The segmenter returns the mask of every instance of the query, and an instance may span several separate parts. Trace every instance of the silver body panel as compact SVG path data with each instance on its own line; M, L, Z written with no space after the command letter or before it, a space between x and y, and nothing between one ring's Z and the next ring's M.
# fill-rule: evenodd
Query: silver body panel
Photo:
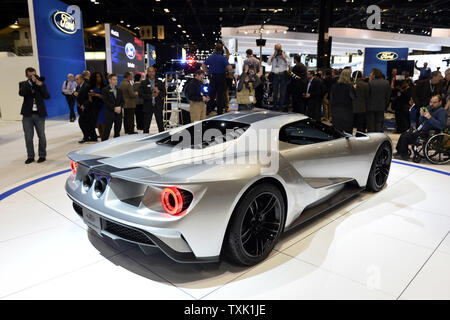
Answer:
M250 187L262 179L275 179L282 187L287 199L286 230L301 215L304 209L340 191L347 182L354 181L361 187L365 187L376 150L383 142L391 140L385 135L380 133L367 134L361 137L350 136L330 141L306 145L295 145L278 141L278 130L284 125L308 118L303 115L272 112L261 112L245 113L237 112L218 116L211 119L236 121L249 124L252 130L274 130L270 136L277 144L278 166L273 170L263 170L266 164L258 163L199 163L199 160L214 159L216 153L233 147L234 141L226 142L200 151L186 154L181 150L155 143L161 139L190 125L155 135L131 135L103 142L69 154L70 159L80 163L76 178L72 175L67 179L66 190L70 198L81 207L96 213L106 219L144 231L156 237L173 250L179 252L190 252L197 259L213 260L219 257L228 223L239 200ZM148 188L176 186L194 194L193 200L186 213L181 218L151 210L142 202L133 205L124 200L132 198L144 198ZM107 171L112 180L101 198L96 197L92 189L87 192L83 191L81 179L88 171L97 169ZM250 146L242 153L242 157L257 151L258 146ZM249 134L247 130L239 139L243 139ZM104 233L111 238L115 235Z

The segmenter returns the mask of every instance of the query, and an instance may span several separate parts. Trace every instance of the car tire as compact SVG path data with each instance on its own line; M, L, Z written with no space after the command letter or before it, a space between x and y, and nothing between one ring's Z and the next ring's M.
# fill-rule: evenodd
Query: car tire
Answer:
M391 146L388 142L384 142L378 149L373 161L369 175L368 180L366 187L369 191L376 192L380 191L385 185L387 181L389 174L392 158L392 150Z
M252 266L266 259L279 239L284 228L285 218L285 205L283 196L280 190L275 185L268 183L263 183L257 185L248 191L239 202L235 209L227 229L224 245L224 255L234 264L245 266Z

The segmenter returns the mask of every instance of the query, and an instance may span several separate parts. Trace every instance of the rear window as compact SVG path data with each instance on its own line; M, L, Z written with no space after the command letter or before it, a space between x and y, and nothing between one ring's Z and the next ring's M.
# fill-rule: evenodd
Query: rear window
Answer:
M230 141L238 138L251 126L248 124L232 121L212 120L206 120L188 127L181 131L163 138L157 144L172 146L176 146L182 148L187 148L200 149Z

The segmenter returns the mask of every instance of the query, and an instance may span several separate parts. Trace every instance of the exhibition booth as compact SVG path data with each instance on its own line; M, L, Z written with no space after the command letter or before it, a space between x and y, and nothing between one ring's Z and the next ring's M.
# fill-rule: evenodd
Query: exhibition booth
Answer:
M413 35L401 33L392 33L379 31L347 28L330 28L328 35L332 38L331 63L332 68L342 68L349 65L355 70L363 70L365 61L364 51L367 49L391 52L393 48L408 48L406 56L409 60L418 60L419 66L423 65L422 61L427 61L432 69L445 70L449 65L448 61L450 54L437 54L446 46L450 46L450 38L447 33L447 29L435 29L430 36ZM223 27L221 31L222 37L234 55L233 60L238 66L242 66L246 50L251 48L258 57L262 47L257 46L256 39L265 38L265 44L262 48L262 56L271 56L275 44L281 43L284 50L291 55L298 53L302 55L302 62L311 68L316 67L316 61L318 34L312 33L287 31L284 26L264 25L263 29L258 25L239 27ZM430 53L419 56L411 53L420 51ZM401 56L396 57L401 60L406 58L404 51ZM266 65L266 71L270 71L270 67ZM374 56L372 50L370 57Z
M78 6L69 5L57 0L42 1L28 0L29 14L29 25L24 28L26 35L20 34L21 39L29 36L32 49L29 55L23 56L7 53L0 55L0 66L2 73L10 76L0 79L0 113L3 120L21 120L20 109L23 100L18 94L18 83L25 80L24 70L28 67L34 67L39 75L44 78L51 98L46 103L49 118L62 115L68 113L66 99L61 93L61 87L68 74L81 74L87 67L86 59L98 61L106 67L101 66L100 70L104 70L108 73L115 73L119 75L119 81L125 72L144 73L147 59L147 65L153 65L155 61L155 46L147 45L134 34L120 26L107 24L101 26L99 33L103 32L105 39L105 52L85 52L85 44L82 12ZM151 54L146 56L146 49Z

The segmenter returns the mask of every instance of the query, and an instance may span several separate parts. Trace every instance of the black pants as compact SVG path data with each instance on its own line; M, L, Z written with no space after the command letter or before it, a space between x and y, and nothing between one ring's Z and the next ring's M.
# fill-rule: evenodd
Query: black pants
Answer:
M152 106L148 106L144 105L143 112L144 123L143 126L143 132L145 133L149 133L153 115L154 113L155 115L159 133L164 131L163 116L163 112L162 107Z
M396 127L397 133L402 133L406 131L410 128L410 119L409 106L407 105L403 106L401 105L397 105L395 111L395 115Z
M306 110L302 94L303 93L299 90L294 88L293 95L293 111L298 113L305 114L306 114Z
M83 134L83 139L86 140L95 140L98 138L95 130L97 119L94 111L90 109L85 109L83 112L80 107L76 107L79 115L79 120L78 118L80 128Z
M74 108L76 100L74 96L72 95L65 95L66 100L68 104L70 112L70 119L75 119L76 117L74 110Z
M222 114L225 106L225 97L226 83L225 74L212 74L209 86L209 90L208 94L210 98L207 107L207 113L211 112L214 108L215 103L217 107L217 112L219 115Z
M368 132L383 132L384 120L384 111L369 111L365 114L367 115L366 120L367 118L367 128Z
M408 146L415 143L418 138L421 137L425 138L428 136L428 132L423 132L415 130L416 131L409 131L402 133L398 141L396 148L397 152L402 156L408 156Z
M130 134L134 132L135 124L134 122L135 110L134 108L124 108L124 120L123 118L125 132L126 134Z
M353 121L354 121L353 117L354 115L351 108L338 108L334 106L331 111L332 111L332 123L334 127L338 130L351 134L353 133Z
M366 113L354 113L354 127L356 127L357 131L365 133L366 132L367 122L367 118Z
M36 129L37 134L39 139L39 157L44 158L46 157L46 147L45 124L45 117L41 117L37 114L33 113L31 116L23 117L22 121L25 139L28 158L34 159L35 155L33 139L34 137L34 130Z
M136 105L135 114L136 122L136 126L138 130L143 130L143 105Z
M321 122L321 103L318 101L316 101L309 99L306 100L307 105L306 110L308 118L309 117L316 120L316 121Z
M106 116L104 132L103 131L102 141L105 141L109 139L112 128L114 124L114 138L120 137L120 133L122 125L122 113L119 114L115 113L108 113Z

